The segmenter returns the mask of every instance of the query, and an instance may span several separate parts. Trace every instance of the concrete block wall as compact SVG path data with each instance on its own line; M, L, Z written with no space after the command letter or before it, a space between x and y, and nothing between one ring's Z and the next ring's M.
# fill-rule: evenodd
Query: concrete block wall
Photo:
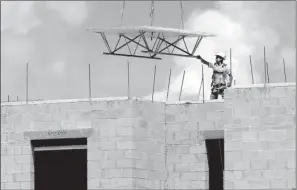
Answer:
M169 189L208 189L208 165L205 141L205 131L222 130L224 126L223 121L224 102L208 102L204 104L200 103L188 104L174 104L166 105L166 142L168 146L167 163L167 169L169 173L167 182Z
M23 102L1 104L1 189L34 189L34 166L30 139L25 138L24 131L74 130L93 129L92 135L88 137L88 189L162 189L166 188L177 189L208 189L208 167L205 143L206 133L212 131L223 131L225 142L225 164L224 183L225 189L245 189L296 188L295 141L296 119L295 108L295 84L270 87L237 88L226 91L225 101L214 101L202 103L188 103L167 104L160 102L151 102L135 100L95 100L91 102L87 100L75 100L34 102L27 105Z
M226 92L224 103L225 109L224 113L225 125L225 185L225 189L289 189L296 188L296 149L295 145L296 137L296 116L295 109L296 89L295 85L274 86L265 88L261 87L249 88L242 88L234 89Z

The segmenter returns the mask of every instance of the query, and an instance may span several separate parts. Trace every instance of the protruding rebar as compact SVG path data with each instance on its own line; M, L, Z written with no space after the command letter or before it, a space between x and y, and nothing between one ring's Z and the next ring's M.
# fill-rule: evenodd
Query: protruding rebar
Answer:
M199 99L202 87L203 83L203 75L201 78L201 81L198 94L198 99L197 99L199 102Z
M229 52L230 60L230 70L232 74L232 49L230 47L230 54Z
M204 75L204 68L202 64L202 74L203 84L202 82L203 86L203 104L205 101L205 88Z
M183 73L182 84L181 85L179 97L179 102L181 99L181 98L183 86L185 74L185 70Z
M285 82L287 82L286 70L286 66L284 58L283 60L283 66L284 72Z
M267 82L270 83L269 72L268 62L266 60L266 66L267 78Z
M172 71L170 67L169 77L168 81L168 85L167 92L166 101L168 101L169 92L171 79L171 71Z
M29 78L28 73L29 75L28 70L28 62L26 65L26 102L28 105L28 87L29 89L28 84L28 76Z
M92 96L91 93L91 66L89 62L89 74L88 72L89 76L88 75L89 79L89 100L91 101Z
M251 74L252 80L252 84L254 84L254 80L253 71L252 60L251 55L249 55L250 61Z
M266 73L267 75L266 68L266 54L265 45L264 48L264 76L265 76L264 80L264 84L266 84L267 80L267 78Z
M154 97L155 85L156 69L156 64L154 68L154 73L153 84L153 88L152 97L152 101L154 101Z
M127 88L128 99L130 99L130 63L128 59L127 64L127 70L128 74L127 78L128 82L127 80L128 85Z

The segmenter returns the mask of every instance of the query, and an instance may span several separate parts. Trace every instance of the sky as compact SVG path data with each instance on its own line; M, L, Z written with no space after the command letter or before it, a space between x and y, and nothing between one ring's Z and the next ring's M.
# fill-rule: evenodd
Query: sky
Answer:
M152 60L102 55L106 50L100 36L86 31L87 28L105 28L119 26L121 18L122 1L39 1L1 1L1 101L7 101L9 95L10 101L25 100L26 96L26 63L29 63L29 100L45 99L69 99L88 98L88 64L91 63L92 97L118 97L127 96L127 62L130 61L130 92L131 96L150 99L153 87L154 66L157 66L154 100L164 101L166 99L169 71L172 68L171 82L168 101L177 101L181 87L183 71L185 75L182 96L181 100L197 100L202 77L201 72L201 61L191 58L162 56L163 60ZM264 82L264 45L266 50L266 56L269 67L269 77L271 83L284 83L283 58L286 64L287 82L295 82L296 52L296 1L240 1L234 2L222 1L184 1L183 6L185 30L215 33L216 37L203 39L196 53L210 61L214 61L214 55L219 52L225 52L227 56L226 63L230 67L229 50L232 49L232 70L236 85L248 85L252 84L249 55L253 56L252 60L254 80L257 84ZM153 25L170 28L182 28L179 1L155 1L155 15ZM123 18L123 26L145 26L150 25L150 1L127 1ZM212 70L204 66L205 80L205 99L209 99ZM185 40L190 44L190 48L194 46L195 39L190 39ZM110 40L115 40L115 36L108 36Z

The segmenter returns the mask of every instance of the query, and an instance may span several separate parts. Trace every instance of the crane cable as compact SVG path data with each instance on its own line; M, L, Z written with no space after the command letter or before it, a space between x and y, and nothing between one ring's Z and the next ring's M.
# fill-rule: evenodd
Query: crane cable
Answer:
M183 14L184 16L183 9L183 0L180 1L181 15L182 27L184 30L184 21Z
M151 3L151 14L150 12L151 21L150 25L153 26L154 18L154 0L152 0Z
M126 1L124 0L122 4L121 17L120 27L121 25L122 27L124 13L125 7L125 5Z

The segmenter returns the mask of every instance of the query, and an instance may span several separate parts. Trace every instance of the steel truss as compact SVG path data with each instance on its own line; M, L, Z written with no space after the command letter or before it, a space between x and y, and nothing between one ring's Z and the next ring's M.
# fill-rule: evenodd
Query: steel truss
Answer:
M103 52L103 54L108 55L122 56L140 58L145 58L150 59L161 60L161 58L157 56L159 55L178 56L183 57L196 58L195 53L198 47L202 40L203 36L198 36L192 51L190 51L186 42L185 39L188 36L184 35L179 35L172 43L166 38L162 32L155 32L139 31L135 37L130 37L122 33L118 35L118 39L116 44L114 48L111 47L105 34L105 32L99 32L108 51L109 52ZM133 43L137 45L133 52L129 45L129 44ZM120 53L119 51L126 48L130 53ZM143 49L139 51L148 55L140 55L137 51L139 47ZM125 40L125 44L118 46L121 39ZM183 42L179 44L184 44L185 48L178 47L178 42ZM150 45L149 41L152 42Z

